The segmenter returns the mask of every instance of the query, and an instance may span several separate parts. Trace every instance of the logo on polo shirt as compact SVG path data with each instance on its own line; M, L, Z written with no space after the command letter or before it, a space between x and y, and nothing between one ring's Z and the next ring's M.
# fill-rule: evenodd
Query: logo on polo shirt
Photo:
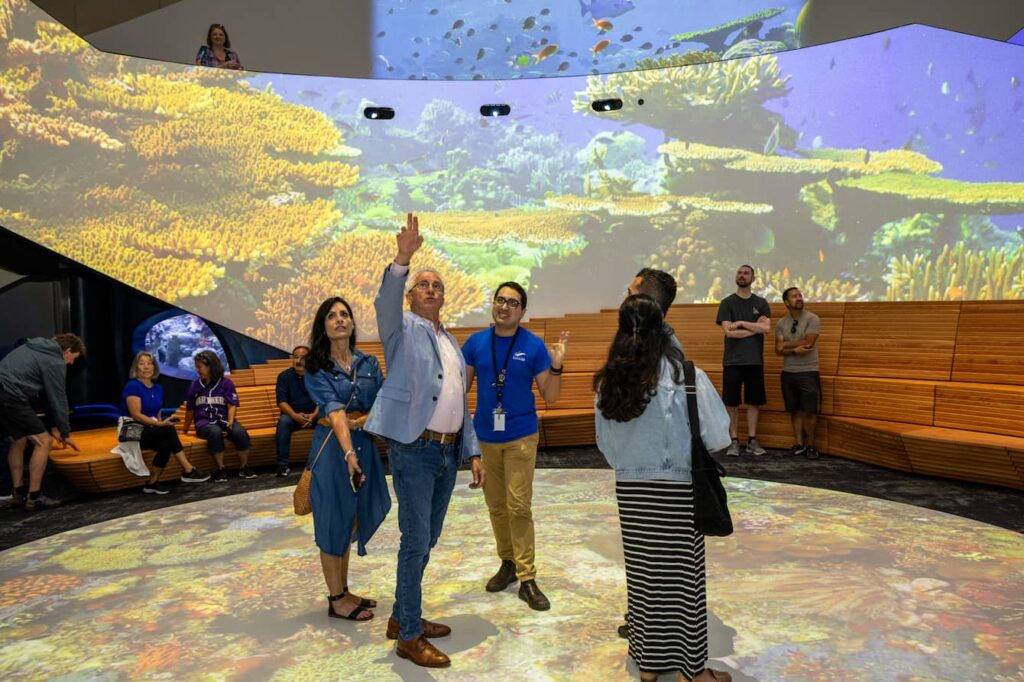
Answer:
M526 353L522 351L518 351L513 354L513 359L522 362L526 362Z

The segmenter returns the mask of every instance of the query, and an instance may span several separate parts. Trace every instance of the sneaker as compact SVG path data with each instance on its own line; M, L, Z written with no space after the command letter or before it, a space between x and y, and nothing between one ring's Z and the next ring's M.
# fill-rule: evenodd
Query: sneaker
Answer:
M257 474L247 465L241 468L238 474L240 478L247 479L252 479L257 477Z
M23 507L25 503L27 494L27 487L22 486L22 487L13 489L10 501L10 507Z
M740 447L738 439L733 439L730 444L726 451L726 456L736 457L740 456Z
M226 470L222 469L218 469L212 476L212 481L215 483L222 483L227 482L228 479Z
M746 451L751 454L757 456L762 456L766 454L766 450L760 446L756 438L750 438L747 443L746 447Z
M808 446L805 451L805 454L808 459L819 459L819 454L815 447L811 446Z
M279 465L276 470L276 477L287 477L290 473L290 467L287 465Z
M4 494L0 494L0 502L11 502L13 499L13 491L12 493Z
M58 500L40 494L34 499L30 494L25 501L25 509L28 511L35 511L52 508L59 506L62 503Z
M142 491L143 493L150 494L164 495L169 494L170 490L163 484L158 481L154 483L147 483L143 486Z
M797 444L792 446L789 450L788 454L796 456L800 456L805 455L807 450L806 446L801 444Z
M181 482L192 483L199 483L207 481L211 478L210 474L204 472L195 466L190 472L183 472L180 478Z

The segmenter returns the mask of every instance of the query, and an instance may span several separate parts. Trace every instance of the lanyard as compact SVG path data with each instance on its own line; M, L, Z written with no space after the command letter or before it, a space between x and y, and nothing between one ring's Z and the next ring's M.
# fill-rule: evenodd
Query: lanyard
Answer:
M512 338L506 353L501 370L498 372L496 353L496 332L492 327L491 347L492 365L496 374L496 381L492 384L492 388L495 388L497 393L497 407L502 407L503 391L509 362L513 349L521 328L517 327L516 331Z

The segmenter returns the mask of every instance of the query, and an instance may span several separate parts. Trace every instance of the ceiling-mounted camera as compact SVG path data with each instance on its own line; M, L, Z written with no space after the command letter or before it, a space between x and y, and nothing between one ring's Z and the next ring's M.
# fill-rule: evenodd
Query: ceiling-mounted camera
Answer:
M376 120L389 120L394 118L395 112L393 108L387 107L366 107L363 111L364 116L369 119Z
M488 104L480 106L480 112L482 116L489 117L506 116L510 114L511 110L510 105L504 104Z
M605 112L618 110L622 108L624 102L620 99L604 99L593 101L591 105L592 109L597 112Z

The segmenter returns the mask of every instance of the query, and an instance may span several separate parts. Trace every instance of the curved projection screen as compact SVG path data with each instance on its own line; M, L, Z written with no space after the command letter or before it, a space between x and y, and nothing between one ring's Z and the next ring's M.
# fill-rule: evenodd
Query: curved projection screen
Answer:
M680 280L679 302L715 301L730 291L736 266L748 262L759 270L755 290L775 301L787 285L801 286L808 300L932 300L1024 298L1024 66L1022 47L915 26L826 46L700 65L701 52L671 58L675 66L603 76L479 82L364 81L208 70L108 55L94 50L25 2L0 0L0 224L147 293L285 349L305 337L315 306L327 295L343 295L353 304L362 333L374 335L373 297L394 248L393 232L408 210L419 212L427 243L415 264L437 268L447 281L446 323L484 325L493 286L511 278L528 286L533 317L617 306L626 284L642 265L666 269ZM370 121L361 115L368 104L395 108L393 121ZM625 101L622 110L597 114L589 102L611 96ZM481 118L481 104L510 104L508 117Z

